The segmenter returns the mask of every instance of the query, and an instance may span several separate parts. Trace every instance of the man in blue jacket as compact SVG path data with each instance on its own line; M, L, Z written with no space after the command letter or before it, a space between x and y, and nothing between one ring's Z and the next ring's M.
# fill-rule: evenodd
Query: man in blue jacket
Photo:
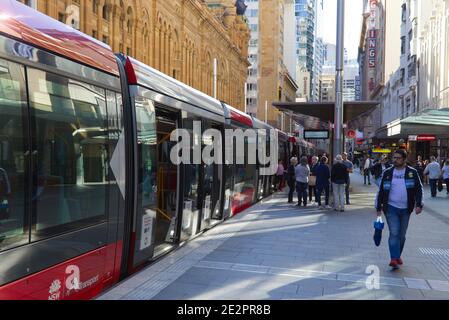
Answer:
M327 164L328 162L327 157L323 156L320 160L320 164L316 167L315 171L316 177L316 198L318 205L321 210L330 209L329 204L330 182L330 170ZM322 206L321 195L324 190L325 194L325 206Z
M380 217L384 213L386 217L390 232L389 245L391 260L389 265L394 269L403 264L401 257L404 247L406 239L406 234L411 214L416 208L416 214L418 215L422 212L423 204L422 200L423 196L423 187L417 170L406 165L407 151L400 149L393 154L393 162L394 166L387 169L383 173L376 202L377 216Z

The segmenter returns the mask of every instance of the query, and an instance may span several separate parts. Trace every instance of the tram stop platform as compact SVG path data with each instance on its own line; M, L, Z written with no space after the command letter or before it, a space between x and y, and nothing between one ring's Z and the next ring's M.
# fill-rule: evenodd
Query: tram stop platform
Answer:
M425 188L425 209L422 215L412 214L403 256L404 264L397 272L389 268L388 231L386 226L380 247L375 247L373 240L373 222L375 218L374 201L376 186L363 186L363 176L355 172L351 178L352 187L351 202L344 213L333 211L321 211L315 204L306 208L287 203L287 194L281 191L187 243L133 276L123 281L96 299L103 300L253 300L310 299L402 300L449 299L449 212L448 208L449 200L445 191L439 194L437 199L430 199L430 190Z

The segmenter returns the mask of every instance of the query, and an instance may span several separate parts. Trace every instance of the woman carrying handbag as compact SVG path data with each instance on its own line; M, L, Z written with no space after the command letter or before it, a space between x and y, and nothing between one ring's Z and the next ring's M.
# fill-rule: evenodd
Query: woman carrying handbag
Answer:
M318 157L314 156L313 158L312 156L312 163L310 169L311 172L309 178L309 202L312 203L312 194L314 197L315 203L317 203L316 186L316 170L319 164L318 163Z

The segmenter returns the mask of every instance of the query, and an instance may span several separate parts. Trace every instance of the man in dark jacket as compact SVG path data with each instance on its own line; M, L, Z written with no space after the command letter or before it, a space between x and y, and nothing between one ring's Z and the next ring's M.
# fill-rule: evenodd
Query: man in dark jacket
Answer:
M334 207L335 211L339 211L344 212L345 206L345 186L348 182L349 178L349 173L346 166L343 163L343 157L337 154L335 163L332 167L331 176L332 186L334 197Z
M407 151L400 149L394 153L393 160L394 166L385 170L382 177L376 202L377 214L379 218L384 213L386 217L390 232L389 245L391 260L389 265L394 269L403 264L401 257L404 247L406 239L406 234L411 214L415 209L418 216L422 211L423 205L422 201L423 193L422 183L417 170L406 165L407 157Z

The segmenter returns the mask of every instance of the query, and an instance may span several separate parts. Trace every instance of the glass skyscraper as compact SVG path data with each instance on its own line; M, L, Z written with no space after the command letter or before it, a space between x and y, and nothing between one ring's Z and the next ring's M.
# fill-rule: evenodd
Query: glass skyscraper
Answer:
M314 53L315 47L316 28L317 20L317 0L295 0L296 31L296 49L297 63L299 68L306 68L310 75L310 82L309 86L310 90L310 97L313 99L315 91L314 84L315 83L316 71L314 67L315 51Z

